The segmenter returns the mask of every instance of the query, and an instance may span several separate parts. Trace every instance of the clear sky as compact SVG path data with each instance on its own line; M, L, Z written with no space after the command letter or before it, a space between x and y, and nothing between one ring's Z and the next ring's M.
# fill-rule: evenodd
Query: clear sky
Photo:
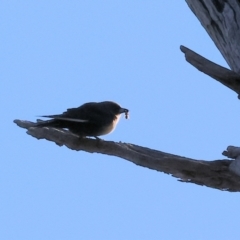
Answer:
M130 120L122 118L114 132L104 137L105 140L122 141L200 160L224 159L221 153L229 145L240 145L239 133L240 111L240 104L236 94L214 80L200 72L187 63L178 46L184 45L215 62L227 67L223 58L203 28L184 1L73 1L17 1L12 0L0 2L1 61L0 66L1 129L2 134L0 160L0 239L7 240L66 240L82 239L87 240L106 240L205 239L239 239L239 193L230 193L191 184L178 182L177 179L163 173L140 167L122 159L105 155L73 151L44 140L37 140L28 135L13 123L14 119L30 120L35 121L37 115L60 113L71 107L77 107L86 102L110 100L116 101L123 107L130 109Z

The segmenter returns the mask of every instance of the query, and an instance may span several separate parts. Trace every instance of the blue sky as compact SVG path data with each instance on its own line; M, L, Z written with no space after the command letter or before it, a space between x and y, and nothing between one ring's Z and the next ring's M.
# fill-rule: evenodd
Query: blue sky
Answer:
M178 46L184 45L215 62L223 66L227 65L208 35L184 1L12 1L0 2L1 57L0 62L0 86L2 125L0 184L0 239L8 240L49 239L97 239L130 239L239 239L239 193L230 193L191 184L181 183L169 175L137 166L122 159L105 155L73 151L44 140L37 140L29 136L13 123L14 119L30 120L34 121L38 115L60 113L71 107L77 107L86 102L95 101L113 100L130 110L130 120L122 118L114 132L102 138L106 140L127 142L191 158L202 160L224 159L221 153L229 145L239 145L238 124L240 120L240 106L236 94L197 70L187 63Z

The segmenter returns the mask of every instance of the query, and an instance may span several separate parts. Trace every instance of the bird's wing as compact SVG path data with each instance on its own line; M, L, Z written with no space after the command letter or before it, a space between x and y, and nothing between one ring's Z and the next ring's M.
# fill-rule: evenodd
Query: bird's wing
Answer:
M89 120L85 120L76 118L65 117L62 115L46 115L44 116L39 116L42 117L46 117L55 119L60 120L64 120L74 122L80 122L84 123L85 122L89 122Z
M108 124L113 121L114 115L112 115L109 111L104 108L103 108L96 103L92 102L84 104L77 108L70 108L66 111L61 114L55 115L45 115L40 117L46 117L55 119L60 120L83 123L86 122L100 124Z
M77 108L73 108L67 109L67 111L63 113L60 117L76 119L80 119L84 121L101 124L105 124L112 120L112 117L109 118L109 112L99 106L98 104L94 103L87 103Z

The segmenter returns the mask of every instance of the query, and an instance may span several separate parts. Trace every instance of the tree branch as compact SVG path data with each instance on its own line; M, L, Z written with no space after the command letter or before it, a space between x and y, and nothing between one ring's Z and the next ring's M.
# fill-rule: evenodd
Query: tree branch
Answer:
M186 0L189 7L196 16L211 38L233 71L220 66L210 61L189 49L183 46L180 47L181 51L185 53L186 59L187 61L201 71L220 82L237 93L240 99L240 44L239 46L240 38L240 5L238 0L197 0L199 1L191 0Z
M70 149L78 151L82 150L91 153L100 153L119 157L129 161L137 165L169 174L179 179L179 181L198 184L199 185L203 185L221 190L231 191L233 192L240 191L240 177L234 174L228 167L235 161L223 159L225 160L204 161L202 160L196 160L175 155L147 148L128 143L117 142L98 140L87 138L82 139L66 130L45 127L43 128L34 128L34 123L27 121L15 120L14 122L20 127L28 129L27 133L32 136L38 139L44 139L55 142L57 145L62 146L64 145Z
M240 94L240 76L239 74L234 72L215 63L203 57L195 52L184 46L180 46L181 51L185 54L186 61L188 62L195 67L200 71L208 75L221 83L237 93L239 96Z
M197 0L186 0L189 7L196 16L211 38L227 62L231 69L235 72L240 73L240 48L239 44L240 40L240 5L238 0Z

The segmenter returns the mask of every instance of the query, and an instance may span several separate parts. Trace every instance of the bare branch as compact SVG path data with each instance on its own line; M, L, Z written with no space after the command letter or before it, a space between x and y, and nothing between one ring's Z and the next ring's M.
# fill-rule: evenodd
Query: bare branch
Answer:
M221 83L237 93L239 96L240 92L240 75L211 61L203 57L195 52L184 46L180 46L181 51L185 54L186 61L187 61L192 65L198 69L200 71L208 75Z
M234 161L230 160L222 160L208 161L196 160L175 155L147 148L128 143L116 142L91 139L89 138L81 139L77 136L65 130L45 127L43 128L34 128L34 123L27 121L15 120L14 122L20 127L28 129L27 133L32 136L38 139L46 139L54 142L60 146L64 145L69 148L78 151L86 151L90 153L100 153L119 157L129 161L137 165L169 174L180 179L178 181L194 183L200 185L204 185L213 188L229 191L240 191L240 177L234 174L229 169L229 165Z

